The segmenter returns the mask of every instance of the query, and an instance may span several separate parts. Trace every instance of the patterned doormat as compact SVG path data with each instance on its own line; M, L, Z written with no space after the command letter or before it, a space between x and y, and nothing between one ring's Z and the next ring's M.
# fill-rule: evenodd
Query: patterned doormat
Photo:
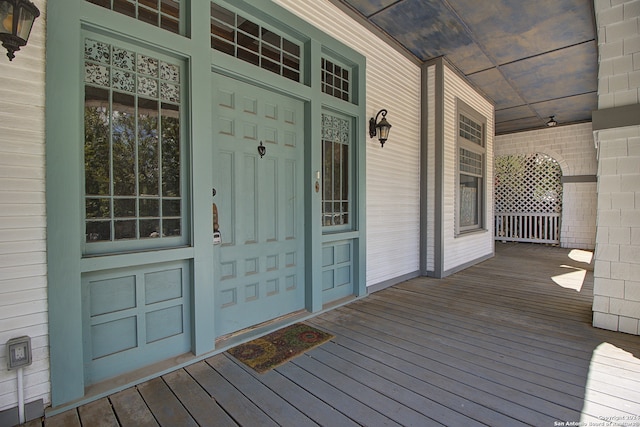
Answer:
M264 336L232 348L227 352L259 373L264 373L271 369L281 365L293 358L333 338L333 335L301 323L296 323Z

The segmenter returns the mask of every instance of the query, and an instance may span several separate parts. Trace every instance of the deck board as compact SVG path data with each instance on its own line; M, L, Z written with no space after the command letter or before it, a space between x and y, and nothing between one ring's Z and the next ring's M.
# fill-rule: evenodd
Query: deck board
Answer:
M305 415L262 383L257 377L251 375L229 359L226 355L221 355L221 357L217 357L214 366L216 370L229 381L232 381L235 387L245 396L253 402L273 420L276 424L281 425L289 424L299 426L316 426L316 424Z
M357 397L358 400L383 416L404 426L420 426L434 422L422 414L402 404L388 395L380 391L380 382L379 377L370 374L365 383L353 378L354 370L349 375L338 367L322 362L327 359L317 356L320 351L312 351L307 355L297 358L293 363L308 371L317 375L351 396ZM377 425L376 418L372 418L364 425Z
M474 420L435 402L409 388L401 387L398 383L402 381L402 376L389 370L386 376L380 375L378 369L367 363L368 359L348 350L340 345L325 345L309 354L309 356L337 370L353 379L414 411L411 418L417 420L419 425L438 423L445 425L452 424L469 426L478 425ZM408 424L398 417L394 417L395 420L406 426Z
M209 396L185 370L178 370L163 376L164 380L175 395L183 404L200 427L236 426L237 425L221 407L217 403L213 398Z
M558 419L529 408L531 402L528 395L514 396L514 391L507 388L500 384L461 370L457 361L449 358L444 353L424 355L431 350L414 343L413 336L389 334L380 330L368 330L363 327L351 326L356 333L348 338L355 340L375 341L375 347L384 350L387 354L383 357L390 363L398 364L403 371L411 373L418 378L443 390L447 390L499 412L530 425L545 425L554 419ZM534 395L531 399L537 399Z
M259 374L250 368L232 358L230 360L237 364L251 375L257 378L266 386L275 392L288 402L303 412L311 419L320 425L335 426L350 426L355 427L359 425L323 401L314 397L313 395L284 376L276 369L267 372L263 374Z
M592 266L570 259L568 250L538 244L496 244L496 257L443 279L418 277L309 319L308 323L334 334L336 338L265 374L258 374L224 352L108 398L121 425L127 427L139 409L141 418L164 425L224 425L261 426L290 425L372 426L393 425L488 425L492 426L553 425L557 422L598 423L600 417L625 417L630 420L640 412L640 337L591 327L593 277ZM84 425L90 410L84 407L45 419L45 426ZM583 271L565 283L563 274ZM93 409L108 412L103 399ZM582 285L575 280L585 273Z
M415 330L418 334L429 333L429 345L433 342L442 342L449 346L455 346L462 351L471 351L476 355L486 355L490 359L494 359L494 354L496 350L522 360L532 360L532 356L544 358L546 364L546 359L550 358L560 363L568 359L566 354L557 352L558 347L549 348L548 343L536 348L536 343L531 341L521 341L518 335L510 334L493 335L482 331L472 331L456 326L454 321L443 323L420 319L416 320L416 317L405 318L397 307L386 305L357 308L363 313L378 316L393 323L409 327L411 331ZM587 361L584 351L570 356L571 360L580 359ZM384 311L377 311L378 307L383 307Z
M158 423L142 398L136 388L129 388L113 395L111 395L109 399L113 407L119 422L122 427L157 427Z
M360 425L383 426L398 426L400 425L359 400L359 396L350 395L348 387L344 388L344 384L338 377L324 378L317 370L313 373L308 371L309 365L306 370L297 360L298 364L294 362L286 364L278 368L281 373L291 380L311 393L318 399L323 401L350 418L356 423Z
M277 424L270 418L254 403L240 392L237 388L214 369L218 360L222 360L225 355L219 355L204 362L197 363L186 368L186 369L193 377L216 401L233 419L237 423L241 425L247 425L276 426Z
M98 427L108 427L117 426L118 422L108 399L104 398L99 400L89 403L79 408L79 414L82 425L88 425Z
M155 378L138 386L138 390L160 425L164 427L178 426L191 427L197 427L198 425L185 408L171 391L162 378Z
M375 337L369 337L356 330L350 330L337 324L332 324L324 321L315 325L328 329L339 335L335 341L349 351L357 355L360 363L370 367L380 375L391 375L398 384L436 402L453 409L470 418L488 425L519 425L518 421L503 414L497 408L491 408L478 403L482 398L481 393L470 387L450 381L447 377L422 367L419 363L401 359L402 352L392 345L381 341L377 341Z
M45 418L44 425L47 427L82 427L79 417L77 409L73 409L61 413L49 418Z

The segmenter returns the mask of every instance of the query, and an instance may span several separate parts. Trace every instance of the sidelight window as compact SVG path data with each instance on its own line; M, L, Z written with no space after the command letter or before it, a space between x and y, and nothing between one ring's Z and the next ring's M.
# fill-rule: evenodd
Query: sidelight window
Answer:
M350 123L348 119L326 113L322 117L322 181L323 185L322 210L322 226L327 227L343 228L351 223L352 207L350 197L350 164L351 140Z
M159 241L170 243L180 239L185 235L183 228L183 192L180 87L182 71L180 65L104 42L85 39L84 164L85 239L87 243L156 241L150 246L157 246Z

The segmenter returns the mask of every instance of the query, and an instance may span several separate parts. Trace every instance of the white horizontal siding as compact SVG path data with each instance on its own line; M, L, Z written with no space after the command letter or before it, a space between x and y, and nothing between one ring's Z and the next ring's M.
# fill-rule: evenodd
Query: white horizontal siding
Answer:
M443 271L448 271L484 256L493 253L493 151L494 129L494 112L493 105L479 94L464 80L449 68L444 67L444 168L443 191ZM484 218L489 231L456 237L455 232L456 198L456 128L457 120L456 105L457 99L460 99L486 118L486 194Z
M326 0L276 0L276 2L326 33L364 55L367 61L366 71L367 113L373 117L382 107L388 110L387 120L392 124L389 140L382 149L377 139L367 139L366 167L367 171L367 286L374 285L419 270L420 212L420 68L380 40L372 33Z
M44 41L46 15L46 0L34 0L42 15L36 20L28 45L17 52L14 61L8 62L3 48L0 60L0 127L0 368L0 411L17 406L17 386L16 371L7 371L6 342L12 338L25 335L31 336L33 363L24 369L25 402L41 399L46 403L50 402L47 307L46 250L45 170L44 95L45 58Z

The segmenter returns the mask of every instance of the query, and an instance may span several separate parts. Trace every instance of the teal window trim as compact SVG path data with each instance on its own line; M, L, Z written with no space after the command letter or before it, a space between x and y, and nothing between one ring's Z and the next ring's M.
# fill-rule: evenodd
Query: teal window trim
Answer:
M341 100L348 102L350 102L352 98L352 71L351 67L332 58L325 56L323 56L321 60L321 88L322 92Z
M150 1L142 2L137 0L129 1L107 0L85 0L86 2L129 17L173 33L182 35L186 35L186 28L185 19L187 3L185 0L155 0L155 8Z
M335 100L340 100L339 105L344 103L359 106L366 100L360 95L365 93L360 83L365 81L365 76L361 71L361 67L364 68L366 64L353 61L350 57L346 57L336 51L323 45L322 50L320 68L317 72L321 91L322 91L324 96L330 97L334 100L324 100L328 104L335 104ZM336 96L335 91L324 90L326 86L323 78L326 74L323 68L325 61L329 61L336 66L347 72L348 76L343 75L341 78L341 84L348 80L348 88L345 90L344 85ZM349 109L343 105L340 109ZM345 99L345 91L349 99Z
M353 230L356 214L353 201L354 189L353 191L354 149L355 141L353 132L354 122L351 117L324 109L322 115L322 136L321 140L322 160L321 184L322 200L322 217L323 233L333 233Z
M218 66L218 57L223 56L240 65L250 64L255 68L266 70L287 80L307 85L309 81L307 62L310 55L308 43L309 37L265 15L265 10L258 13L251 13L254 7L246 8L241 7L241 2L229 2L217 0L211 2L211 43L213 63ZM248 73L253 75L260 71L253 70ZM278 59L274 56L279 53ZM234 71L238 67L233 66Z
M300 82L304 80L302 59L304 47L302 43L271 27L255 22L212 1L211 6L211 48L296 82Z
M187 135L187 104L188 68L184 62L142 47L88 31L83 32L85 78L82 85L84 92L98 91L107 93L106 110L109 129L102 144L107 151L105 179L109 182L101 184L105 188L98 192L83 188L85 221L86 227L83 251L84 255L95 255L186 246L190 244L191 236L188 218L190 218L188 176L190 153ZM133 110L133 130L132 165L134 169L130 191L125 195L116 191L115 158L114 148L116 136L112 133L116 125L113 121L116 116L114 101L115 97L131 99L133 103L129 108ZM150 101L157 106L157 147L157 188L154 195L146 193L142 187L143 173L139 160L142 136L140 132L140 103ZM163 119L172 120L163 113L178 108L179 132L179 166L177 195L165 188L164 172L170 172L163 156ZM140 71L143 59L151 60L156 69L154 78ZM120 223L133 224L133 236L117 236L117 228ZM156 215L144 214L144 206L152 207L154 203L158 203ZM155 234L143 233L144 224L155 224ZM179 202L177 216L166 211ZM118 212L124 205L130 205L130 212L125 214ZM83 169L84 183L87 177L95 168ZM89 216L90 206L94 212L99 208L100 212ZM100 74L88 75L89 70L97 70ZM171 235L172 230L180 229L179 235ZM105 50L101 58L100 52L94 52L97 48ZM85 121L85 136L88 131ZM102 230L107 236L100 236ZM85 165L88 160L85 152Z

